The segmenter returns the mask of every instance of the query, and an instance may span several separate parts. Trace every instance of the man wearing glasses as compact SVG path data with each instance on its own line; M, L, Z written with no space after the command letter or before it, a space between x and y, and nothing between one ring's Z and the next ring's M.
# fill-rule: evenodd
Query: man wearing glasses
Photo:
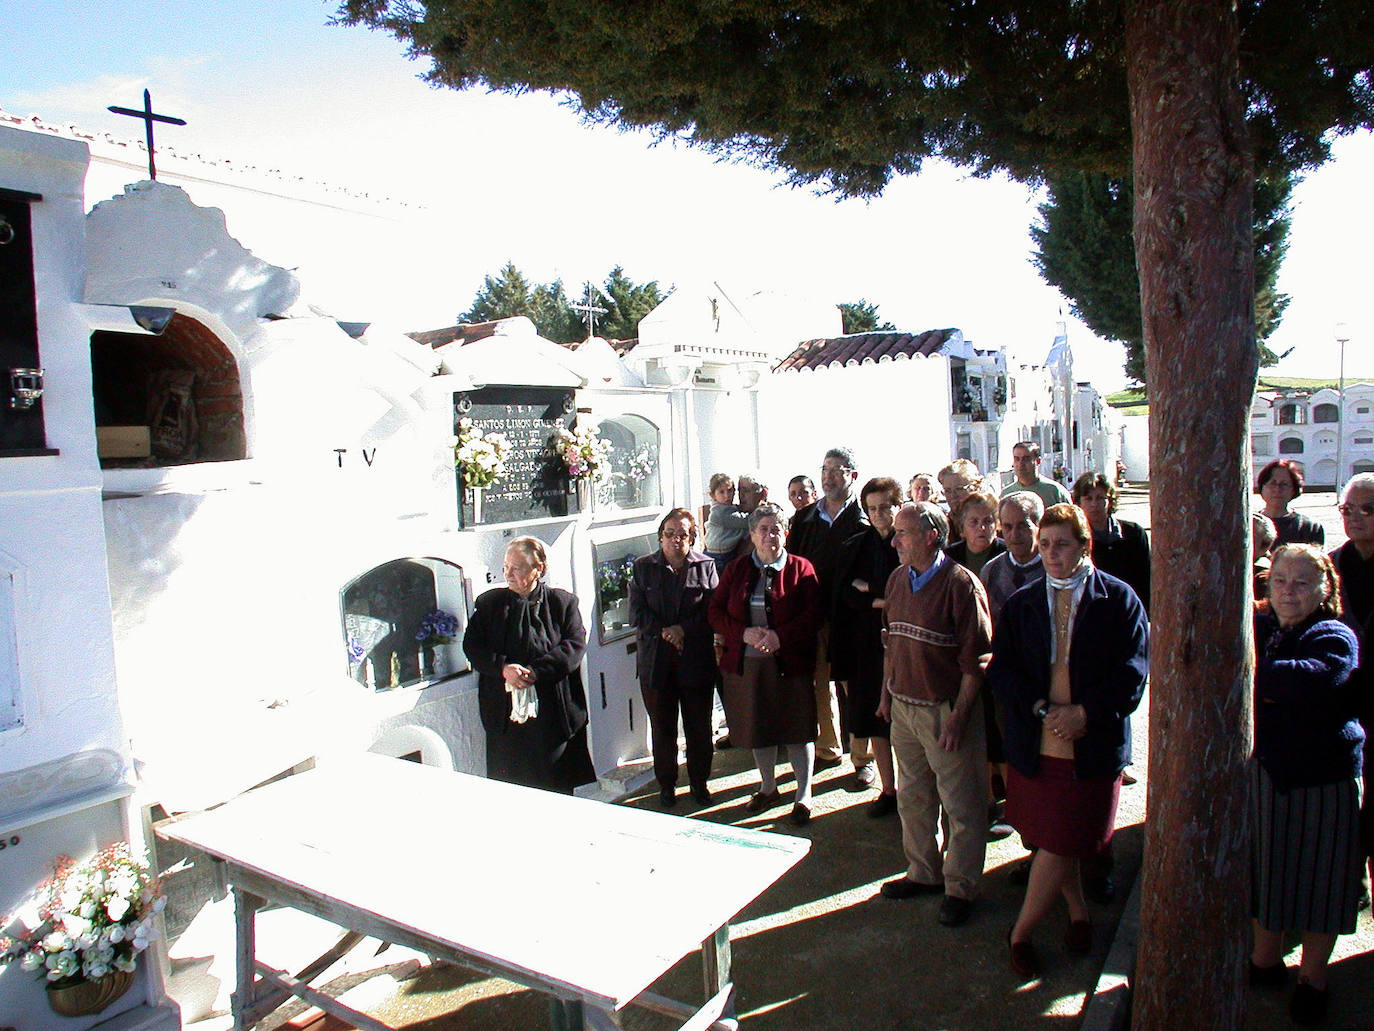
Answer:
M1330 554L1339 576L1342 618L1358 637L1360 663L1351 681L1354 696L1364 701L1359 716L1366 732L1363 803L1361 810L1361 844L1366 857L1374 856L1374 764L1374 745L1370 745L1374 729L1374 658L1369 651L1374 645L1374 472L1355 475L1346 485L1339 509L1348 541ZM1370 858L1370 869L1374 872L1374 858Z
M811 561L819 578L824 609L814 680L819 727L815 765L817 771L841 764L843 750L837 693L845 690L843 682L831 685L828 640L835 589L836 569L841 543L868 527L868 520L853 492L858 474L853 452L848 447L838 446L826 451L820 470L821 497L806 515L795 518L788 534L787 551ZM874 783L876 772L867 738L854 738L850 748L858 787L868 787Z

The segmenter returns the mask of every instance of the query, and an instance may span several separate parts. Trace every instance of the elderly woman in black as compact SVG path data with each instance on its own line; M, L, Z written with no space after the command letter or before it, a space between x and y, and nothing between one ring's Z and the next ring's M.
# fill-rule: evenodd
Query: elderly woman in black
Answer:
M691 548L696 538L696 521L688 509L676 508L669 511L658 526L659 551L635 560L629 592L630 618L637 635L637 674L650 723L655 773L664 807L676 805L678 720L680 711L685 742L689 784L692 798L703 805L712 801L708 785L712 760L711 720L712 696L716 672L712 633L706 609L718 582L714 559Z
M580 668L586 644L586 634L575 595L546 585L547 557L543 543L530 536L510 541L502 564L507 586L490 590L478 597L464 636L464 650L478 674L478 701L482 725L486 733L488 776L493 779L566 793L595 778L587 746L588 713Z
M1007 819L1037 851L1031 866L1025 901L1009 936L1011 968L1024 979L1037 975L1038 959L1030 935L1062 895L1068 906L1070 922L1063 941L1068 952L1088 952L1093 936L1080 877L1079 861L1101 852L1113 833L1121 773L1131 758L1130 716L1142 697L1148 670L1148 623L1139 598L1124 582L1095 568L1090 559L1091 531L1083 511L1069 503L1052 506L1041 520L1037 543L1046 575L1009 596L994 627L993 654L986 678L1004 711L1004 747L1009 765Z
M1339 586L1331 560L1310 545L1286 545L1273 554L1268 599L1256 617L1255 726L1255 785L1252 795L1252 912L1255 922L1250 978L1253 985L1281 985L1288 974L1283 962L1283 933L1302 932L1300 977L1289 1005L1293 1020L1303 1024L1320 1021L1327 1007L1327 966L1337 935L1355 931L1361 870L1358 842L1359 779L1364 736L1350 684L1357 660L1356 636L1340 619Z
M733 744L751 749L760 775L760 788L747 805L749 813L760 813L780 803L775 771L778 747L786 748L797 784L791 821L804 826L811 818L810 784L818 729L816 700L812 684L817 634L823 614L819 581L812 563L783 549L783 512L776 504L764 502L751 513L749 521L752 552L729 563L708 608L712 628L723 641L720 664L724 680L723 699Z

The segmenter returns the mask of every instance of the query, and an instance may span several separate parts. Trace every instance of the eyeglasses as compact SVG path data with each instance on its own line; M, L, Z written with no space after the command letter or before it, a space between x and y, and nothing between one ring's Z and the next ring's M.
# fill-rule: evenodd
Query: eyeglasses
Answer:
M1337 507L1339 514L1347 517L1357 515L1368 517L1374 516L1374 503L1367 503L1358 505L1346 504L1342 504Z
M661 538L676 541L689 540L692 534L684 532L668 531L665 530L661 535Z

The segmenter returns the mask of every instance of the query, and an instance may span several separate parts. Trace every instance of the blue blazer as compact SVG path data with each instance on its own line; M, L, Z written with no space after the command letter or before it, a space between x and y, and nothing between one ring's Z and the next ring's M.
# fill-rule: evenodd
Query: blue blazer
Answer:
M1083 706L1087 714L1086 734L1075 743L1075 769L1081 778L1115 777L1131 760L1131 716L1142 698L1148 673L1148 620L1138 595L1120 579L1095 569L1088 578L1074 620L1068 661L1072 702ZM1036 580L1009 596L994 627L992 657L986 679L1004 714L1004 742L1006 758L1023 776L1032 777L1038 771L1043 724L1032 712L1036 701L1050 697L1051 619L1044 580Z

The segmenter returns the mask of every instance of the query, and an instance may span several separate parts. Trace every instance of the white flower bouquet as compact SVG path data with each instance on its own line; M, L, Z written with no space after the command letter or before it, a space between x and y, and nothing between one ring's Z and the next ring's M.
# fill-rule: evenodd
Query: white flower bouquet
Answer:
M51 989L98 981L116 971L133 972L137 957L157 937L153 917L164 908L166 898L145 864L134 859L126 842L109 846L81 864L63 856L56 862L54 876L44 883L18 912L6 919L7 929L18 923L25 929L12 937L0 938L0 964L18 961L23 969L37 974Z
M469 418L462 418L459 423L459 431L454 444L456 466L466 487L483 488L490 486L504 474L507 460L512 448L506 436L500 433L485 433Z
M586 478L593 479L600 478L608 461L612 446L609 440L597 437L594 427L578 427L575 432L559 426L549 442L566 467L569 475L575 479Z

